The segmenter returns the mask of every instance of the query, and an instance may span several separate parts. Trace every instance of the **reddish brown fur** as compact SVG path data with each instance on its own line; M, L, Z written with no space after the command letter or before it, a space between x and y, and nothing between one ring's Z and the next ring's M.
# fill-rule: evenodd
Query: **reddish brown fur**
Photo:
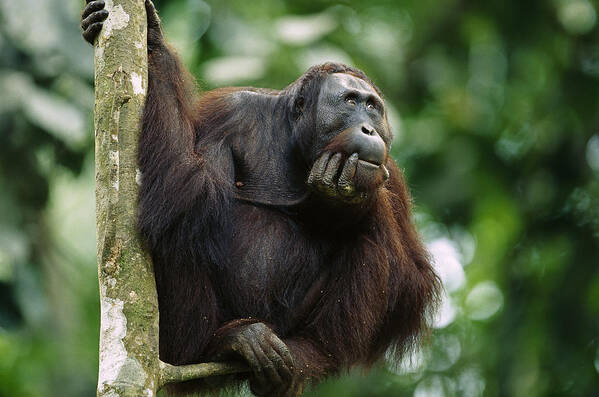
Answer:
M160 359L177 365L213 360L218 355L221 338L245 323L264 322L287 344L303 376L315 381L355 365L371 366L391 347L398 357L415 346L438 295L439 283L410 217L410 198L402 175L390 157L385 161L391 177L363 207L328 208L306 193L304 183L313 160L307 154L320 84L329 73L349 73L372 84L362 72L339 64L327 64L312 68L282 92L233 87L207 92L195 101L188 78L177 59L161 40L151 43L149 86L139 158L143 181L140 197L140 229L148 241L154 260L160 308ZM178 386L185 392L211 388L204 382L192 382Z

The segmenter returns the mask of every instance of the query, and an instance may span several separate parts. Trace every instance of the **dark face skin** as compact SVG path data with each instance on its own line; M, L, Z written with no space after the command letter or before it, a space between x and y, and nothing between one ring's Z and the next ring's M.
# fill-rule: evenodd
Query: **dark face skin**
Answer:
M318 111L316 121L316 134L314 142L312 157L316 158L308 180L308 185L314 190L331 200L349 203L360 203L367 199L388 177L388 171L384 165L388 155L392 136L386 119L384 103L372 86L362 79L343 73L336 73L328 75L322 85L318 100Z

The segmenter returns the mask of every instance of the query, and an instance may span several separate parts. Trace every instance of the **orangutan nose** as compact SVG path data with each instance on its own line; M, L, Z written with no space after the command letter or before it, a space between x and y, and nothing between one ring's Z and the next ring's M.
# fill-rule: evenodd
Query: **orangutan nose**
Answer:
M364 134L371 136L375 135L376 134L376 130L371 126L367 124L363 124L365 125L362 125L361 130Z
M365 123L357 126L351 134L348 151L350 153L358 153L359 159L378 165L382 164L385 158L386 152L386 147L384 142L381 137L377 132L375 128L370 125Z

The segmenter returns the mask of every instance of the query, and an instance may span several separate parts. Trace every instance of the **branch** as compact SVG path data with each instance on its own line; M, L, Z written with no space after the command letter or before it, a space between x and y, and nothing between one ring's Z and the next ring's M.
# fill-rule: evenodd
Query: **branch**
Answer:
M242 363L234 362L213 362L180 366L174 366L160 361L159 365L160 369L160 383L159 388L167 384L214 376L226 375L231 374L247 372L249 371L248 366Z

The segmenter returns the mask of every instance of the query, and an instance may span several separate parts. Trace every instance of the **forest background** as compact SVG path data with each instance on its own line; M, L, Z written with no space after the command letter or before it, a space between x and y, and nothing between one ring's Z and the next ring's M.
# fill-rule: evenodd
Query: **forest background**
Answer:
M445 284L446 294L428 345L397 367L385 362L368 376L356 372L307 392L311 396L599 396L599 50L598 3L586 0L392 1L260 0L248 1L156 0L168 37L205 90L229 84L284 88L312 64L332 59L362 68L385 93L395 137L391 153L406 174L416 203L416 219ZM0 396L94 396L98 362L99 305L94 235L93 106L93 49L82 40L78 26L83 0L0 0Z

